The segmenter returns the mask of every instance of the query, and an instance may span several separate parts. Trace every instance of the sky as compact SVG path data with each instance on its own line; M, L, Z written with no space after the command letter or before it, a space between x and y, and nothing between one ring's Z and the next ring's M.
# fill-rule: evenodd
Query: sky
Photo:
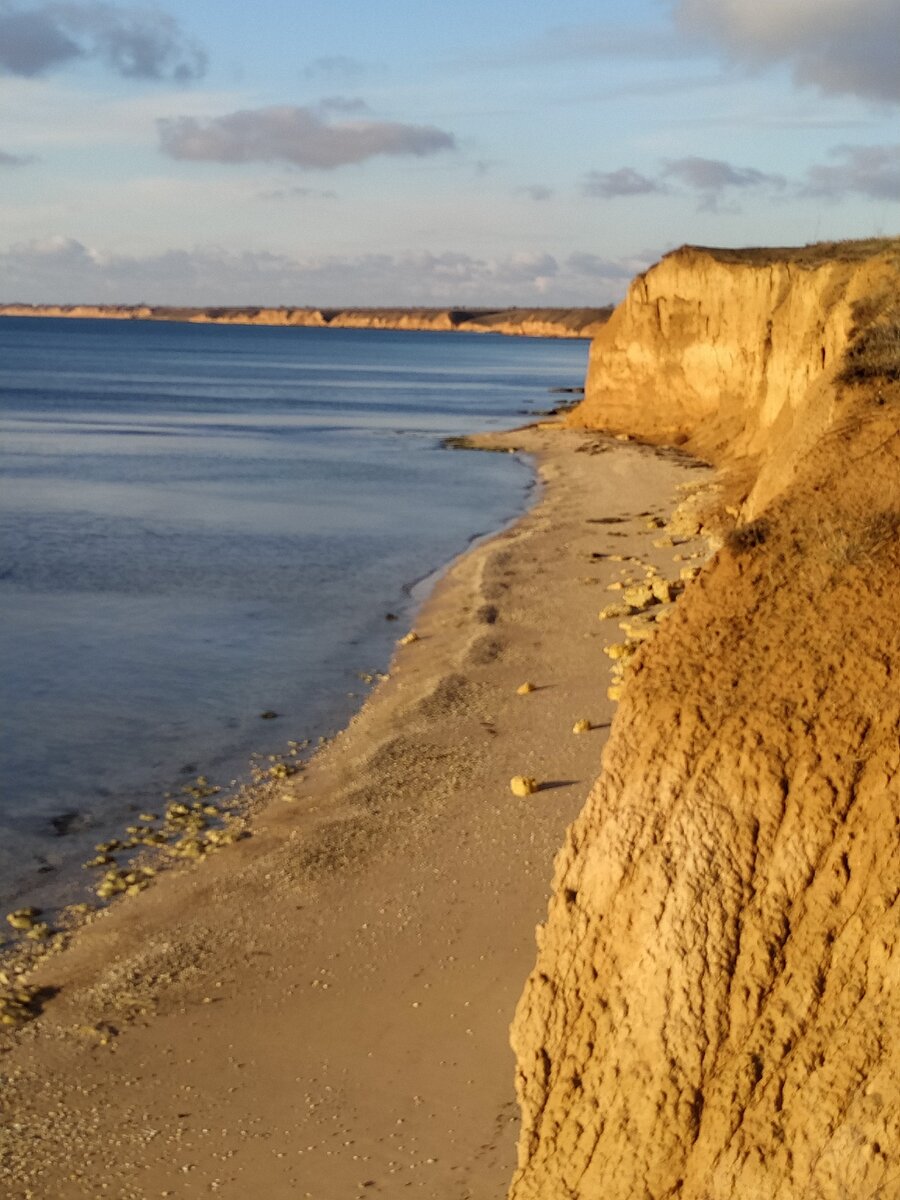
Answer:
M631 278L677 245L802 245L813 241L900 234L900 0L559 0L553 5L525 0L314 0L160 0L159 4L104 0L0 0L0 302L240 305L601 305L621 299Z

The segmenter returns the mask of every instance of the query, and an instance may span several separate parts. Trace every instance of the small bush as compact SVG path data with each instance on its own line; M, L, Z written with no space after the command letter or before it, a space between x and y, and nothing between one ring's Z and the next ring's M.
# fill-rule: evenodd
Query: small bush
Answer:
M757 520L731 530L726 537L726 544L734 555L738 556L749 552L765 543L770 533L769 523L763 518L758 518Z

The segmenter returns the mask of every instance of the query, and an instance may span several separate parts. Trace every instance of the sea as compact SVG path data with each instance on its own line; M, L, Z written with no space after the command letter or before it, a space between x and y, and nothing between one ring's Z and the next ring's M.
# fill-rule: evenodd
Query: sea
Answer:
M103 841L202 775L220 787L248 779L252 757L284 753L287 743L331 735L346 723L371 686L360 677L387 670L394 647L443 567L477 539L501 528L523 511L535 482L531 466L519 456L447 449L445 437L523 424L561 399L554 389L579 387L585 377L587 342L455 333L225 326L102 320L0 318L0 904L64 902L86 898L89 881L79 865Z

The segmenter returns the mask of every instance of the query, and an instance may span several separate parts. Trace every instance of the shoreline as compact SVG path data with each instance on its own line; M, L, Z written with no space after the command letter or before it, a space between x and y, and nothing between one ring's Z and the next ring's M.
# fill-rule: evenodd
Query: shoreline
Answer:
M594 780L612 711L603 645L619 639L615 621L596 620L632 554L677 577L674 554L701 554L698 540L681 547L654 546L648 519L671 507L676 483L698 481L697 465L666 452L552 425L470 439L473 446L520 450L536 456L540 483L532 505L515 523L470 548L445 569L417 617L418 640L398 651L387 680L379 685L347 727L295 777L268 785L269 800L251 817L252 836L197 867L178 871L87 924L64 954L48 957L32 976L38 986L61 989L40 1020L12 1035L0 1064L21 1128L10 1135L1 1160L14 1196L95 1197L98 1178L123 1199L165 1194L246 1196L249 1186L270 1197L387 1194L406 1184L427 1197L502 1195L514 1167L515 1103L506 1027L534 956L532 928L546 911L553 855ZM544 786L525 800L510 796L509 778L533 774ZM594 726L586 735L570 732L580 717ZM515 695L526 678L537 685L532 696Z
M295 739L286 736L275 745L252 750L241 767L232 764L231 776L217 772L203 756L196 756L196 770L178 779L173 768L168 790L130 805L130 822L139 821L139 812L164 809L170 803L183 801L197 778L209 779L220 799L222 815L233 813L238 819L265 803L256 793L266 792L266 781L259 776L273 764L290 763L295 753L305 761L346 727L375 694L371 683L387 675L397 642L382 656L361 651L355 674L357 691L334 693L332 707L344 709L344 715L320 724L290 729ZM96 872L86 880L83 869L87 859L94 857L99 843L128 838L124 819L112 819L106 824L92 821L87 830L55 835L81 843L79 852L69 855L70 861L54 867L52 877L44 874L39 864L17 890L6 893L0 901L0 914L24 906L36 905L45 921L68 934L81 925L70 912L86 902L96 902L94 888L101 876ZM454 564L474 549L511 528L530 510L541 487L536 471L523 486L519 504L494 529L470 534L454 556L399 584L397 602L391 605L398 634L411 627L419 611ZM3 921L0 925L0 972L20 941ZM147 862L157 870L173 863L155 856L149 859L138 850L120 861L127 871L129 862ZM453 437L444 438L447 450L456 450ZM64 815L82 817L81 811ZM54 845L48 833L47 845Z

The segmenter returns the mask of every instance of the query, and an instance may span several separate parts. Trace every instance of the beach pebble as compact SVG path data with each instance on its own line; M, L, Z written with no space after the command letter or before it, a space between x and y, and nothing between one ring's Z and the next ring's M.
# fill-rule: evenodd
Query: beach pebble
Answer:
M631 606L627 604L613 604L605 607L598 612L598 619L602 621L605 620L629 616L633 611Z
M6 919L9 925L14 929L22 931L26 931L32 929L40 910L32 907L28 907L15 910L7 915Z
M410 630L406 635L399 639L399 645L404 646L409 645L419 640L419 635L414 630Z
M515 776L510 781L510 788L513 794L519 797L527 796L536 792L539 790L539 785L533 777Z
M640 642L648 640L655 631L657 617L661 615L662 610L658 610L652 618L648 615L642 616L620 622L619 627L626 635L630 642Z
M520 685L516 690L518 695L524 695L529 694L535 690L535 686L531 681L526 681Z
M625 601L633 607L639 609L643 609L656 602L656 597L653 588L649 582L642 584L635 584L625 589L624 594Z
M590 720L586 718L581 718L574 723L572 731L575 734L581 734L591 731L592 727Z

